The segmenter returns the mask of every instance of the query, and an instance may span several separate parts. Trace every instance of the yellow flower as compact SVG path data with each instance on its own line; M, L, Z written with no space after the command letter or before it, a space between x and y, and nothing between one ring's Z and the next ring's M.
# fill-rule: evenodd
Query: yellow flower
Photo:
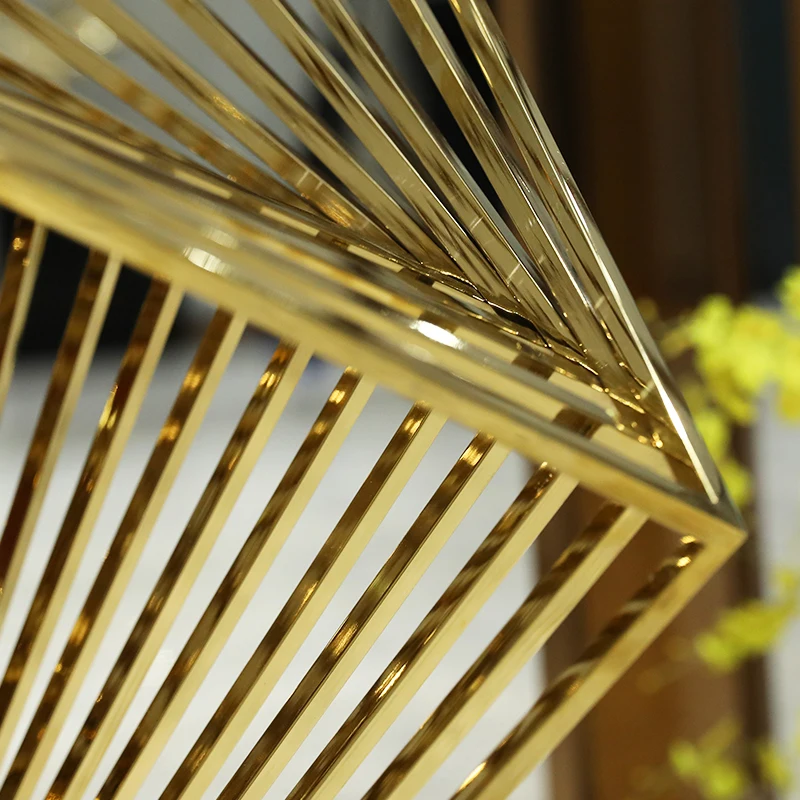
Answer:
M737 461L730 457L725 458L718 462L720 473L732 499L739 506L744 506L748 504L752 497L752 485L750 476L747 470Z
M785 343L778 381L779 389L779 409L784 418L790 421L800 421L800 336L787 336Z
M795 317L800 318L800 267L796 266L790 269L785 276L782 281L779 288L779 296L784 308Z
M723 344L728 337L734 317L734 309L730 299L722 295L712 295L703 301L699 307L694 311L687 324L687 334L693 345L699 349L707 349Z
M792 771L785 758L771 742L762 742L756 746L756 755L761 773L767 782L780 791L785 791L789 789L792 783Z
M723 638L714 633L707 632L697 636L695 640L695 647L699 657L705 662L708 667L718 672L727 673L734 671L738 666L741 660L739 651Z
M730 426L727 419L718 410L711 408L705 408L695 412L694 417L697 428L704 440L712 457L717 461L722 461L728 451L730 440Z
M742 797L749 787L749 782L742 766L730 759L720 759L707 765L700 776L700 787L704 797L708 800L737 800Z
M752 306L744 306L735 315L728 339L725 346L733 378L738 387L747 394L755 395L761 392L767 384L777 379L780 370L785 333L781 320L775 313Z
M674 772L680 777L684 779L694 778L699 772L702 767L703 760L701 755L696 746L690 742L685 740L681 740L672 744L669 750L669 760Z

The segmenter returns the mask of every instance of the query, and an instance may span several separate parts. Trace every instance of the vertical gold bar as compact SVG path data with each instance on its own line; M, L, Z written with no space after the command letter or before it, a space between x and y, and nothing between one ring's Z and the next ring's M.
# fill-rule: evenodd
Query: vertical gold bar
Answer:
M48 232L42 225L31 220L17 217L14 223L10 248L6 259L0 296L0 417L3 410L13 375L19 341L26 321L35 283Z
M106 555L55 669L0 791L2 800L30 796L50 755L84 678L95 656L132 575L145 544L245 327L243 318L219 310L210 323L164 425L114 539Z
M202 796L315 625L444 425L445 418L432 412L424 403L412 407L298 585L161 796L161 800L174 800Z
M235 560L97 796L99 800L133 800L140 787L234 628L320 482L374 389L374 384L347 368L333 391L250 535ZM66 800L79 800L84 789L73 784L64 796Z
M677 553L663 565L610 623L584 654L578 663L564 671L545 692L531 710L488 758L471 773L452 800L504 800L537 764L541 763L656 638L730 555L730 547L706 547L687 536Z
M523 604L403 749L365 796L371 800L397 800L415 796L444 761L463 737L483 715L524 665L528 662L581 599L584 593L613 561L645 521L646 516L638 510L606 503L585 531L562 555L546 576L542 578Z
M0 624L3 621L39 515L49 483L93 357L121 267L119 258L92 251L89 256L55 362L50 382L23 469L0 541Z
M286 764L330 704L412 590L419 577L431 563L506 458L507 450L485 434L478 434L463 453L334 636L314 663L220 795L219 800L262 798Z
M114 384L102 414L79 480L0 686L0 754L5 752L27 701L40 664L60 616L113 476L136 420L180 305L183 292L160 282L153 282L140 314Z
M573 479L556 473L546 465L542 465L528 482L514 502L403 647L293 790L290 800L334 798L465 629L513 566L528 550L548 522L567 499L577 484Z
M79 793L92 777L133 698L153 662L229 515L279 419L297 386L311 357L311 351L286 343L280 343L265 371L189 521L92 708L61 767L48 795L52 798L63 797L70 785Z

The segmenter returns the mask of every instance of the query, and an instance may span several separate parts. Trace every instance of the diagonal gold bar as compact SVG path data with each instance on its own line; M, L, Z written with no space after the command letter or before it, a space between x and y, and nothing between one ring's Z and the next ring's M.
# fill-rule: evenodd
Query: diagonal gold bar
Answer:
M266 574L365 405L374 388L372 383L353 370L346 369L256 524L139 724L97 795L98 800L134 798L150 770ZM78 800L86 788L73 783L64 795L64 800Z
M132 430L180 305L183 293L161 282L154 282L146 299L99 423L79 480L0 685L0 753L5 753L29 696L40 663L62 611L110 483Z
M239 714L237 710L244 705L255 711L260 708L360 556L443 426L446 418L433 412L424 404L414 404L307 571L161 796L161 800L202 796L252 719L252 713Z
M660 633L730 555L726 548L706 548L691 537L685 537L677 553L663 565L610 623L584 654L581 661L566 670L545 692L531 710L488 758L471 773L452 800L503 800L563 739L566 735L611 687L622 674Z
M79 480L0 685L0 753L5 753L29 696L38 669L60 616L110 484L136 420L181 302L183 292L160 282L153 282L146 298L111 392L102 414Z
M0 412L1 416L12 380L19 341L25 324L47 236L47 229L40 224L28 219L16 217L9 251L5 261L2 284L0 288Z
M502 219L477 185L447 141L433 124L424 110L394 72L366 29L358 20L348 0L314 0L315 7L358 71L392 118L446 198L500 275L512 290L518 280L531 279L530 297L540 296L531 311L536 321L557 338L572 340L572 335L558 309L557 299L538 280L538 268L518 244Z
M646 515L635 509L606 504L581 536L566 550L548 573L540 581L523 604L395 759L365 796L365 800L383 800L413 797L430 778L463 737L490 707L511 680L542 646L580 600L583 592L600 576L637 532L646 519Z
M564 309L584 350L610 385L631 384L631 377L621 369L594 302L569 259L562 240L539 196L534 192L492 114L460 61L426 0L388 0L409 35L423 62L498 194L500 200L526 248L539 265L546 281ZM640 387L631 385L630 390L635 393Z
M219 800L262 797L332 701L410 593L419 577L431 563L505 459L508 451L485 434L477 434L428 502L398 546L358 601L350 613L219 796ZM247 707L241 710L252 718L258 708Z
M0 541L0 626L3 621L39 515L49 483L93 357L121 267L118 257L91 250L53 368L50 382Z
M105 132L115 138L141 150L180 159L183 157L146 135L124 123L91 103L73 94L29 70L25 66L0 55L0 79L40 101L47 104L50 109L54 108Z
M422 622L407 643L389 665L292 791L289 797L293 800L335 798L372 748L397 717L519 559L524 555L577 485L570 477L557 473L548 464L542 464L535 472L513 503ZM578 429L591 436L593 426L575 420Z
M211 164L264 196L273 197L291 205L297 205L297 196L265 172L208 133L200 126L174 109L156 95L129 77L120 69L68 34L46 16L34 10L19 0L0 0L0 10L19 25L42 41L74 68L102 86ZM336 221L388 246L392 243L391 238L362 211L331 186L297 155L262 127L244 129L240 124L243 117L215 91L206 96L203 111L212 111L230 127L235 135L244 137L254 153L299 191L306 200ZM202 91L197 90L193 99L203 99ZM181 88L191 89L195 84L187 84Z
M516 66L497 22L485 0L449 0L467 40L484 74L517 146L528 175L544 203L586 285L591 287L596 308L624 357L627 367L640 378L650 372L649 357L643 351L642 338L651 339L644 327L626 314L619 294L624 292L626 303L633 303L610 253L525 81ZM604 298L602 305L598 305L599 298Z
M26 797L31 794L50 755L90 665L95 657L113 616L126 589L145 544L245 327L245 318L218 310L209 325L166 420L117 532L109 548L42 698L0 790L0 798Z
M269 363L188 523L93 706L48 793L53 798L62 797L70 786L83 787L94 773L111 739L163 643L193 584L204 565L233 505L240 494L279 419L297 386L311 357L310 351L281 342Z
M399 139L379 115L367 105L361 92L292 10L280 0L259 0L250 3L265 22L280 39L342 119L408 200L433 234L470 280L489 297L506 298L512 303L516 303L503 277L487 260L466 231L473 227L483 227L488 216L485 209L475 210L459 222L414 164L407 150L407 145ZM174 4L196 4L197 0L170 0ZM509 267L509 273L515 270L519 263L518 259ZM451 193L450 200L461 195Z
M365 169L325 122L231 31L226 24L203 5L193 0L166 0L170 6L248 85L256 94L350 190L364 208L369 208L406 250L421 261L434 263L443 269L452 271L456 268L443 253L439 245ZM121 12L108 0L80 0L84 4L113 28L146 58L153 59L153 54L169 50Z

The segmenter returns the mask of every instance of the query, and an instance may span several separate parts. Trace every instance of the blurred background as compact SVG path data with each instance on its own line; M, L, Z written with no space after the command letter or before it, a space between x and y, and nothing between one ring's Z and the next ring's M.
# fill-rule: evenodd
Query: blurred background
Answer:
M493 7L559 145L629 285L657 325L690 313L710 295L721 294L757 308L778 309L777 287L798 256L800 206L800 4L794 0L492 0ZM800 635L792 615L769 642L768 655L743 659L736 669L716 669L694 656L695 641L718 621L722 611L753 599L768 604L775 600L775 569L795 565L800 533L800 430L777 413L774 391L767 386L749 425L732 425L731 449L751 475L754 488L746 508L755 536L555 754L546 770L520 796L577 800L632 800L703 797L733 800L739 798L800 797L788 776L800 763ZM57 346L84 261L81 249L54 236L48 246L43 273L59 280L40 280L23 343L23 368L33 376ZM649 564L660 547L657 534L640 538L553 640L529 677L531 684L569 664L580 642L637 587L625 578L635 565ZM153 0L129 0L120 4L161 33L183 56L254 114L291 138L226 69ZM457 144L460 137L385 3L362 0L359 4L371 30L438 123ZM100 51L190 115L202 118L172 87L69 3L39 0L35 4L88 38ZM279 73L333 124L337 121L267 30L250 24L252 14L244 3L219 0L214 5ZM1 19L0 50L124 117L127 111ZM116 352L126 340L147 287L145 281L127 272L103 335L106 352ZM193 340L210 310L187 305L174 332L175 352ZM705 780L688 762L711 741L719 778ZM445 0L434 4L447 31L464 53L458 27ZM747 772L748 788L742 786L727 758ZM547 562L553 553L547 540L538 557ZM534 564L520 582L532 581Z

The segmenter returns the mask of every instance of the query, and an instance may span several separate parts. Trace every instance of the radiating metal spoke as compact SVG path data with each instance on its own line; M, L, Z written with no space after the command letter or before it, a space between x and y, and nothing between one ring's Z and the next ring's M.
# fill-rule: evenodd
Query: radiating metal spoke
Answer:
M202 796L245 730L292 660L392 506L444 424L445 417L432 413L428 406L418 403L409 412L294 591L161 796L162 800Z
M0 10L27 31L41 40L74 68L102 86L211 164L262 194L293 205L297 204L297 196L265 172L211 135L199 125L180 113L114 65L68 34L46 16L32 9L20 0L0 0ZM359 209L331 186L297 155L264 128L246 118L198 75L197 79L208 92L205 96L194 81L188 80L180 87L192 93L192 99L201 102L205 112L211 113L226 125L236 137L243 137L258 157L280 174L311 203L332 218L359 231L368 238L390 244L391 239Z
M182 292L161 282L154 282L146 298L84 464L79 480L0 685L0 753L6 752L31 690L38 669L60 616L112 479L136 420L181 302Z
M89 256L53 368L50 382L0 541L0 626L4 620L49 484L96 348L121 267L119 258L92 251Z
M296 751L410 593L419 577L431 563L506 458L507 450L488 436L479 433L463 453L392 554L357 603L220 795L220 800L239 798L261 798Z
M359 164L355 157L324 121L300 98L212 12L196 0L166 0L176 13L243 79L264 103L279 116L282 120L328 168L348 186L363 207L371 209L403 247L421 261L429 261L446 270L457 269L443 254L439 246L386 189ZM95 13L104 12L108 21L108 0L84 0L90 2ZM127 28L120 31L123 36Z
M348 369L343 374L251 533L222 582L97 796L99 800L134 798L145 778L248 605L365 405L375 386L358 373ZM69 787L64 800L77 800L82 794L78 787Z
M185 529L166 565L66 758L48 794L52 798L62 798L68 789L79 796L93 775L131 701L158 653L190 590L203 567L228 516L302 376L312 354L307 350L283 342L276 349Z
M113 541L108 550L68 640L0 791L1 800L30 796L50 755L90 665L96 656L104 636L125 592L148 537L161 511L191 444L245 328L245 319L219 310L211 320L160 434Z
M385 670L290 794L291 800L335 798L349 778L452 646L518 560L524 555L553 516L568 499L577 483L572 478L556 473L548 464L543 464L535 472L510 507L424 619L408 642ZM597 427L572 417L576 430L589 436Z
M519 610L497 635L365 796L371 800L383 800L413 797L446 759L464 733L470 730L489 708L512 679L543 645L581 598L575 587L588 588L613 561L647 519L641 511L606 504L586 530L562 555L553 567L539 582Z
M3 411L14 372L18 346L26 320L47 236L47 230L40 224L28 219L16 217L10 247L6 258L0 295L0 417Z
M674 556L662 565L638 594L634 596L588 648L578 662L564 671L549 687L534 706L488 758L473 770L451 800L504 800L529 773L533 764L540 763L563 739L568 732L613 684L619 676L664 629L688 595L693 596L699 587L697 569L707 576L719 566L721 555L708 553L699 542L687 539Z

